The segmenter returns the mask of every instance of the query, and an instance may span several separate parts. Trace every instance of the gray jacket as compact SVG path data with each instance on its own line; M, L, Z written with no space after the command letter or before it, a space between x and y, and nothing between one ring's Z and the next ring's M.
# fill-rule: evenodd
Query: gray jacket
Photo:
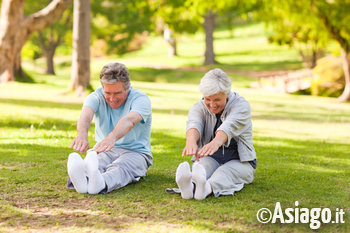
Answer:
M233 137L237 143L238 152L241 162L256 160L256 153L253 145L252 134L252 127L250 105L247 100L235 92L231 92L221 117L222 124L220 126L217 130L221 130L225 132L228 138L228 139L224 146L228 146ZM196 102L190 110L188 116L186 131L192 128L194 128L198 130L200 134L200 139L198 145L201 148L208 143L209 143L212 137L214 138L213 132L216 122L216 118L215 114L211 113L204 103L203 97L200 101Z

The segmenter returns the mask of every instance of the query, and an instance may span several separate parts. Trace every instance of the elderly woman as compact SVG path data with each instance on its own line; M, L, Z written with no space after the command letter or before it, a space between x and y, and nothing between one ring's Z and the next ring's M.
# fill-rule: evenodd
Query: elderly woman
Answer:
M233 195L235 191L241 190L244 184L252 183L256 166L256 154L253 145L251 116L249 103L236 92L231 92L231 79L220 69L213 69L206 73L201 80L199 87L200 92L203 94L203 98L194 104L190 110L188 116L186 138L186 145L181 156L188 155L193 155L192 161L196 160L193 164L191 173L188 162L184 162L179 165L176 172L176 179L182 198L187 199L194 198L198 200L203 200L212 192L216 198L221 195Z

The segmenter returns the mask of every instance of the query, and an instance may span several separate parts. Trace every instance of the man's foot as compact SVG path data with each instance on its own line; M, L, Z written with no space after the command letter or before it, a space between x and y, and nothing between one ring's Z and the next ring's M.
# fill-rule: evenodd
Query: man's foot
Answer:
M86 156L84 160L85 162L86 170L88 178L88 183L87 190L89 194L97 194L101 192L106 186L105 181L102 175L98 169L98 162L97 153L94 151L90 151Z
M80 193L87 193L88 189L87 178L85 168L85 164L83 160L79 154L74 152L69 155L67 165L67 169L69 177L76 191Z
M190 164L189 166L188 162L182 162L178 167L176 173L176 182L181 192L181 195L183 199L189 199L193 198L193 188L192 177L190 169Z
M206 179L206 172L203 166L200 164L196 162L195 162L192 167L192 179L196 186L196 189L194 194L194 198L197 200L202 200L206 198L212 191L211 192L211 187L209 183Z

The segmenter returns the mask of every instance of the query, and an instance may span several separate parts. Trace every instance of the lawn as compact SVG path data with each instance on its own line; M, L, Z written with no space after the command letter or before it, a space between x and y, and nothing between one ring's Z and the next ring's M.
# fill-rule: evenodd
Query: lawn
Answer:
M268 208L273 211L276 202L280 202L283 208L293 208L297 200L300 208L330 208L334 213L338 207L346 211L344 224L322 224L318 232L349 232L350 196L349 178L350 174L349 138L350 126L350 103L338 103L335 99L270 93L260 90L247 88L253 79L242 76L233 76L233 88L248 99L252 106L253 137L258 159L254 182L233 196L216 197L210 196L205 201L184 200L178 195L165 194L166 187L176 187L175 174L178 163L191 159L180 157L185 141L185 127L188 110L201 96L198 90L198 83L204 71L178 69L190 63L180 57L173 70L169 62L150 59L148 65L160 64L169 67L165 69L137 66L138 59L145 64L141 57L146 56L148 48L144 48L133 61L131 55L100 59L92 63L92 84L95 89L99 86L97 75L103 64L117 59L129 64L133 87L146 92L152 101L153 119L151 141L154 164L149 170L148 175L137 183L105 195L80 194L65 188L67 177L66 166L68 154L72 152L68 147L76 134L76 124L84 98L78 98L71 94L65 94L69 83L70 67L57 66L57 76L42 75L40 65L25 61L25 68L32 76L35 83L11 83L0 86L0 183L0 232L53 232L112 232L116 231L131 232L311 232L308 224L261 224L256 218L257 211L262 208ZM301 64L296 58L288 62L290 50L283 48L275 52L282 62L265 60L255 66L256 59L266 57L256 50L236 70L267 70L292 68L287 64ZM228 56L230 60L219 65L235 70L234 56ZM197 68L201 62L199 55L192 64ZM94 145L93 130L90 129L90 144ZM235 30L238 36L240 30L247 30L253 34L255 30L244 28ZM247 45L244 53L249 54ZM246 38L242 33L241 41Z

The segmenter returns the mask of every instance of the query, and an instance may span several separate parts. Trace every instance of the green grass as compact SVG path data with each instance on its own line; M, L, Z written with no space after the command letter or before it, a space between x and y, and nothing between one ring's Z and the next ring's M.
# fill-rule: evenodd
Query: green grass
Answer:
M153 49L147 46L143 50L121 57L94 59L91 65L93 88L99 87L98 74L102 66L108 62L121 61L129 65L133 86L147 93L152 101L153 119L151 141L154 164L148 171L148 175L136 184L132 184L106 195L84 195L65 188L67 177L66 166L68 154L72 152L68 147L76 134L76 124L84 98L79 98L66 93L70 77L70 68L67 64L67 59L57 60L56 77L42 74L42 61L38 60L36 64L25 61L25 69L34 78L34 83L10 83L0 86L0 205L0 232L58 231L63 232L113 232L117 230L128 232L312 232L307 224L260 224L256 218L256 212L263 207L273 210L275 202L281 202L282 208L294 207L294 201L299 201L299 206L308 208L327 207L334 211L338 208L344 208L346 224L323 224L317 232L349 232L349 196L350 158L349 153L350 103L338 103L335 99L316 97L277 94L246 88L254 79L245 76L231 75L232 70L270 70L295 68L301 64L293 50L268 45L262 37L262 25L252 25L235 29L235 39L229 39L227 30L218 31L216 37L221 38L217 43L219 66L225 69L233 78L233 88L250 101L252 110L254 144L257 152L258 164L254 182L233 196L216 197L210 196L205 201L184 200L178 195L165 194L165 187L176 187L175 172L179 163L191 159L180 157L185 143L185 127L188 110L201 96L198 90L199 80L209 67L199 68L202 58L201 35L196 35L191 38L183 38L179 46L180 57L172 60L166 57L166 45L158 41ZM230 40L236 40L236 46L227 46L225 51L222 46ZM93 131L91 127L89 141L94 144ZM253 37L253 44L243 43ZM165 66L166 69L151 67L155 65Z
M240 70L261 71L281 69L297 69L302 67L300 56L296 51L285 46L281 47L273 44L269 44L266 37L266 31L265 27L262 23L254 24L241 25L234 29L234 37L232 38L229 30L223 29L216 30L214 34L214 48L218 64L214 66L222 68L226 70ZM146 65L150 66L154 65L159 66L175 67L176 68L185 66L198 67L203 63L203 55L205 50L204 37L204 33L198 33L194 35L179 36L178 41L178 57L172 58L166 56L168 51L168 45L161 37L151 38L143 49L135 52L129 53L123 56L116 56L112 58L123 60L129 66L141 66Z
M349 172L350 166L348 132L350 132L350 104L337 103L334 99L265 93L240 87L238 91L251 102L255 145L258 156L258 166L254 183L232 196L216 198L210 197L203 201L183 200L180 196L166 194L164 190L168 187L177 187L174 178L177 165L181 162L189 159L180 156L185 142L185 125L188 109L200 96L195 84L164 83L133 81L133 86L142 90L150 96L153 110L152 145L154 164L149 170L148 175L138 183L106 195L84 195L65 189L67 156L71 151L68 147L75 135L75 123L79 116L82 100L69 95L63 95L67 84L64 77L45 76L37 79L38 84L12 83L0 86L0 106L3 110L0 114L0 180L1 196L0 231L74 231L79 232L123 230L133 232L162 232L166 231L193 232L310 232L308 224L260 224L256 219L256 212L263 207L273 209L275 202L280 201L283 207L294 207L294 202L299 201L301 207L327 207L331 209L342 208L347 211L345 221L349 222ZM345 232L349 230L348 224L327 224L321 226L320 232ZM90 144L94 145L93 130L90 130Z

